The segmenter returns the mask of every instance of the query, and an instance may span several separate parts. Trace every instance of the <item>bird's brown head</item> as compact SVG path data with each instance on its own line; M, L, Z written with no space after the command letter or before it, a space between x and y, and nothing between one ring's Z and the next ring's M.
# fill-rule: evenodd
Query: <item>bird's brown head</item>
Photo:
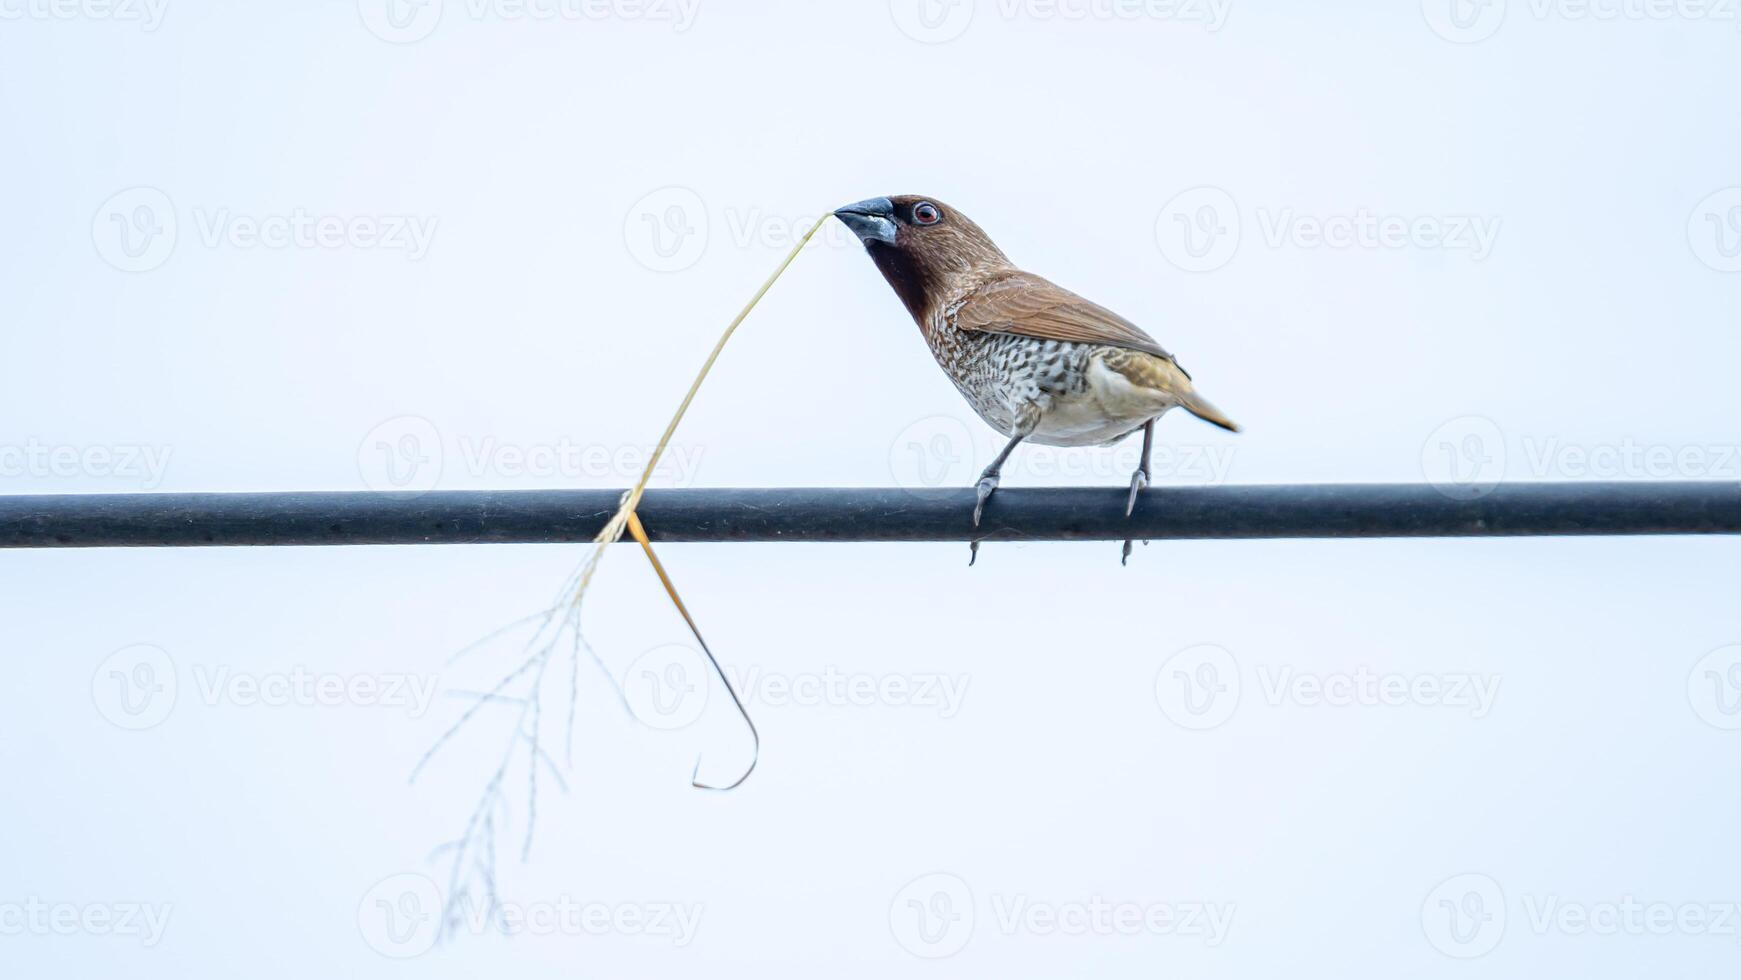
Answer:
M838 209L833 213L852 230L915 319L923 325L930 310L939 302L946 302L988 274L1009 267L1009 260L980 228L960 212L933 198L911 195L867 199Z

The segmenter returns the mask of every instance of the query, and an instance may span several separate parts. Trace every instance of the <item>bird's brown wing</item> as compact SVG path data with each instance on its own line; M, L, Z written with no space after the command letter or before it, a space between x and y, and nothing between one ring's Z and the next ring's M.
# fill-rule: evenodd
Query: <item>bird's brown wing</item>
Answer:
M985 283L969 294L954 310L953 322L957 329L1019 335L1050 340L1101 344L1139 351L1172 361L1172 356L1144 331L1111 311L1035 275L1018 272Z

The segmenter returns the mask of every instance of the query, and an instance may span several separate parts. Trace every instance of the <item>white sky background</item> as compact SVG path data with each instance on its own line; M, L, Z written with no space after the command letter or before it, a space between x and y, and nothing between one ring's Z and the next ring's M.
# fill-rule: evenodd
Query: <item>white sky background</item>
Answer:
M0 262L7 368L0 392L0 492L363 489L388 479L378 444L416 438L414 481L450 489L625 485L719 330L813 216L885 192L932 194L974 216L1017 261L1144 324L1249 431L1237 438L1170 416L1158 434L1182 453L1157 483L1741 477L1735 431L1741 156L1735 97L1741 26L1724 5L1472 6L1466 32L1439 3L1340 3L1335 13L1233 0L1217 30L1187 16L1061 17L1048 6L962 0L928 33L910 3L713 2L679 22L647 13L542 18L462 0L390 37L372 0L288 7L236 2L109 8L0 0ZM583 552L555 547L24 553L0 557L7 684L0 688L0 971L9 976L271 976L888 976L959 948L940 970L1002 976L1359 976L1716 975L1741 961L1741 864L1733 849L1741 699L1730 541L1156 542L1119 568L1116 545L988 545L971 571L964 546L667 546L663 554L721 656L753 684L765 752L752 781L726 797L687 788L696 752L728 775L744 742L716 689L700 724L662 732L624 716L603 676L583 669L570 793L544 782L532 858L518 862L523 793L502 842L502 897L523 907L702 908L693 937L559 925L554 934L465 937L417 956L425 930L397 944L377 902L459 829L505 743L507 714L489 713L412 788L406 773L474 690L513 662L509 645L444 671L446 654L543 603ZM967 410L858 246L831 225L739 333L677 439L685 483L701 486L970 484L997 441ZM685 633L640 557L613 552L593 596L590 638L616 673ZM438 684L430 704L258 704L245 685L307 675ZM1361 672L1498 686L1491 704L1322 704L1308 692ZM960 704L778 703L778 684L828 676L965 683ZM434 230L425 248L252 244L247 225L306 215L361 233L389 218ZM1018 451L1005 485L1124 484L1136 447ZM1046 929L1092 899L1141 914L1228 909L1227 933ZM167 656L177 696L152 703L142 732L111 723L140 643ZM1207 658L1239 687L1217 728L1188 730L1174 673ZM1311 231L1371 215L1426 230L1397 246L1325 247ZM1223 236L1196 273L1174 216L1217 205ZM142 204L158 209L155 248L129 258L116 228ZM169 912L160 936L90 924L145 904ZM585 448L581 466L529 476L512 455ZM1580 924L1630 900L1668 912L1667 935L1624 907L1615 930ZM688 237L667 261L650 234L674 206ZM927 945L909 900L955 902ZM160 475L118 463L135 449L165 463ZM86 924L61 929L41 906L72 907ZM1498 229L1479 255L1456 228Z

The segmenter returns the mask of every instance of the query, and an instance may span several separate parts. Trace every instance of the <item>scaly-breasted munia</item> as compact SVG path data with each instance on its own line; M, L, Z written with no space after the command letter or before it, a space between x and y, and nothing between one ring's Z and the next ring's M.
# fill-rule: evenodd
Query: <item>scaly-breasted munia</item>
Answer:
M1147 333L1109 310L1016 267L978 226L958 211L932 199L915 196L869 198L833 212L854 232L916 322L940 366L980 417L1010 440L978 480L974 523L977 528L1007 458L1022 440L1063 447L1110 445L1141 429L1144 435L1141 463L1132 476L1127 517L1148 480L1155 420L1174 406L1232 432L1240 428L1195 391L1190 375ZM1132 541L1125 541L1121 559L1128 562Z

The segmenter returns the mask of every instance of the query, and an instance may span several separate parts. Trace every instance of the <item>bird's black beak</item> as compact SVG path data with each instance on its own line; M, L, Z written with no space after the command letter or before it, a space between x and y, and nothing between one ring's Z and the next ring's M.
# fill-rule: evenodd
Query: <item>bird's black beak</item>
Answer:
M862 201L839 208L833 212L867 247L874 241L891 246L895 245L897 228L894 218L894 205L888 197L879 197Z

